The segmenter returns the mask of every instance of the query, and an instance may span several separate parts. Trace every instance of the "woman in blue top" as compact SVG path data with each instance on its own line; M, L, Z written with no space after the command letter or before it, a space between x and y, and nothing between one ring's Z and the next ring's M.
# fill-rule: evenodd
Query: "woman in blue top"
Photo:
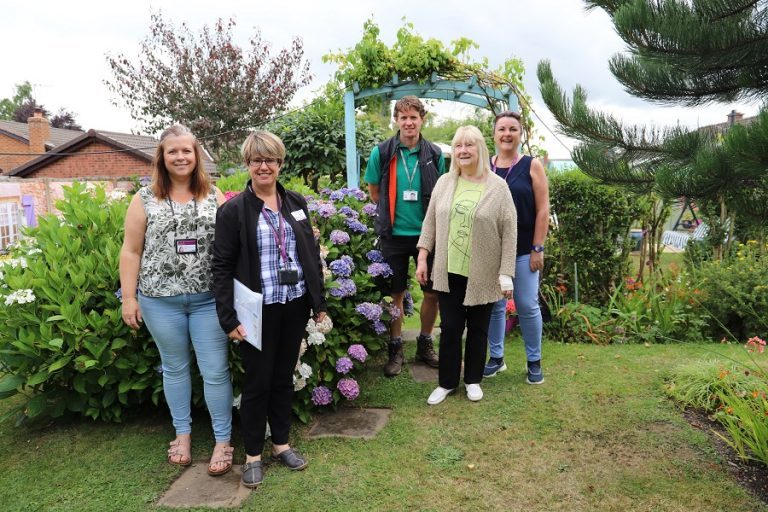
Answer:
M539 272L543 269L544 243L547 234L549 218L549 205L548 182L544 168L540 161L520 153L522 132L521 117L519 113L506 111L497 115L494 122L494 137L497 153L491 159L491 169L506 181L510 189L517 212L517 247L516 272L514 280L514 298L527 357L527 384L542 384L544 380L541 363L542 316L538 301L539 283ZM504 350L506 299L502 299L495 304L492 311L488 334L490 357L484 369L484 377L491 377L507 368L503 358Z

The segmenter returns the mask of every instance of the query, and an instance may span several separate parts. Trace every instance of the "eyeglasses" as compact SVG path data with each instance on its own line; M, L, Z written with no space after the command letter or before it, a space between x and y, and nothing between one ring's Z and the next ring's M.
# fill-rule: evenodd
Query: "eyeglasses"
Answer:
M248 162L248 166L256 169L261 168L262 164L266 164L270 168L275 168L282 164L282 160L273 158L262 158L260 159L253 159Z

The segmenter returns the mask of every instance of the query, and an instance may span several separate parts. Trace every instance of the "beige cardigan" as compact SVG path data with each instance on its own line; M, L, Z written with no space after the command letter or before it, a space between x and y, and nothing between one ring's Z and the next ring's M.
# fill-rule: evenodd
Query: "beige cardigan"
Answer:
M465 307L496 302L503 296L498 280L500 274L514 277L515 271L517 232L517 214L507 183L495 174L488 172L486 185L474 214L471 235L471 255L467 288L464 303ZM458 180L457 172L449 172L439 178L433 191L417 246L434 253L434 262L431 277L435 291L449 292L447 265L449 228L454 195Z

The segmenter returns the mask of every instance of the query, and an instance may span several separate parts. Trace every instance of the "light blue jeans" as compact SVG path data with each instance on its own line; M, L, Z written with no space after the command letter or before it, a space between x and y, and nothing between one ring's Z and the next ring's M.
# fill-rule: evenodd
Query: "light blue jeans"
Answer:
M531 272L529 263L530 254L516 257L516 274L514 280L514 290L513 294L523 340L525 345L527 361L539 361L541 357L541 347L543 323L538 299L539 285L539 271ZM504 358L504 335L506 323L505 315L506 299L502 299L494 304L491 314L488 335L490 356L494 358Z
M204 396L211 418L216 442L229 442L231 435L233 394L228 362L229 346L228 338L219 325L213 292L162 297L150 297L139 294L138 298L141 314L161 354L164 393L177 435L191 433L191 398L192 388L190 370L193 348L204 383Z

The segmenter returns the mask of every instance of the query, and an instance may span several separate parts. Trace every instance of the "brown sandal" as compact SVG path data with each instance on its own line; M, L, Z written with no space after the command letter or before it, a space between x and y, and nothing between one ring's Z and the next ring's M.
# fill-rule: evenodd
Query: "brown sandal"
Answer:
M231 446L215 445L212 456L208 466L208 474L212 476L219 476L228 472L232 469L233 455L234 447ZM223 469L217 470L212 469L214 465L218 465L223 463L224 465Z
M173 465L184 466L188 466L192 463L191 456L191 438L187 438L189 442L184 443L182 439L176 438L175 440L169 443L170 448L168 449L167 456L168 462Z

